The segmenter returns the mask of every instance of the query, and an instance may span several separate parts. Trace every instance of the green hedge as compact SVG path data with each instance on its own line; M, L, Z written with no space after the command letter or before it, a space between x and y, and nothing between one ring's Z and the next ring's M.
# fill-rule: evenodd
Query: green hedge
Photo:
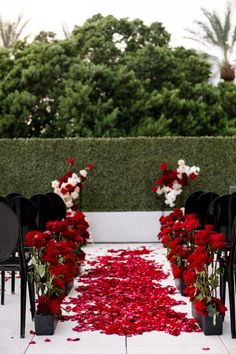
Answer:
M215 191L220 194L228 193L230 185L236 185L236 138L206 137L199 138L179 137L148 138L140 137L141 138L87 139L19 139L15 140L5 139L0 140L0 195L4 196L10 192L17 191L28 197L33 193L51 191L51 180L57 179L64 173L66 166L66 159L71 156L75 156L80 168L84 168L87 162L93 162L95 167L93 172L89 175L83 195L83 209L87 211L102 211L157 210L162 207L158 204L151 189L154 180L160 175L159 164L165 161L174 169L177 165L177 159L184 159L188 165L198 165L201 169L201 176L192 189L187 189L184 195L185 198L192 190L202 189L206 191Z

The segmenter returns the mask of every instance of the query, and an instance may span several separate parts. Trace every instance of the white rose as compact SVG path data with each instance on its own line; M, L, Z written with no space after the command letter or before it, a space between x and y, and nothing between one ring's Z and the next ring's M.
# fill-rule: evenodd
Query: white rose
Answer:
M181 159L179 160L178 161L178 165L180 166L185 165L185 161Z
M81 182L81 180L77 174L73 173L71 178L75 181L76 181L76 184Z
M69 200L65 202L67 208L71 208L73 205L73 204L72 200Z
M84 177L85 179L87 176L87 171L85 170L80 170L80 175Z
M75 179L71 178L68 178L68 182L66 183L73 185L71 186L76 186L77 183Z
M79 193L75 191L71 193L71 195L72 199L77 199L79 195Z
M59 187L59 181L55 180L51 182L51 187L54 189Z

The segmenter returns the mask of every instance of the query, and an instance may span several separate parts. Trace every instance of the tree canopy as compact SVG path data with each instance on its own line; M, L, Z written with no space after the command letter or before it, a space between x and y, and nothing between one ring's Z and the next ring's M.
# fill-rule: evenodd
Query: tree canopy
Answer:
M215 135L234 134L236 130L235 122L236 114L231 104L236 94L235 85L222 85L215 87L208 83L210 75L210 65L193 50L188 50L182 47L172 49L169 45L170 36L158 21L147 26L140 20L117 19L112 16L102 16L98 14L87 20L83 26L75 28L71 36L63 40L57 40L52 32L40 32L31 44L24 41L18 41L12 50L0 49L0 137L99 137L136 136L140 135L153 136L176 135Z

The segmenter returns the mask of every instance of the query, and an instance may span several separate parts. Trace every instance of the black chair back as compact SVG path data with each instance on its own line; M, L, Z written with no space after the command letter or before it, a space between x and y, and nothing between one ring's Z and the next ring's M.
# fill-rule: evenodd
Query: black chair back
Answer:
M231 194L228 194L217 197L211 204L208 209L207 218L207 223L210 223L214 225L214 230L224 234L226 239L229 244L231 243L232 235L232 228L234 219L236 215L236 195Z
M8 202L4 197L0 196L0 202L4 204L8 205Z
M14 192L10 193L4 198L7 200L9 200L17 196L23 196L21 194Z
M36 220L37 214L37 208L35 204L30 200L24 197L20 196L16 196L8 201L10 208L14 211L17 216L20 223L22 238L23 236L23 241L25 236L28 231L37 230Z
M208 215L208 219L207 220L207 215L208 209L211 203L219 196L217 193L211 192L207 192L202 194L197 198L193 208L193 213L197 214L201 227L205 227L203 226L207 223L212 223Z
M193 192L187 199L185 203L185 214L192 214L194 211L194 206L198 197L204 193L203 191L195 191L197 192Z
M6 204L0 203L0 263L3 262L7 259L12 255L14 254L17 249L19 243L20 231L20 227L19 222L14 212Z
M45 231L46 229L46 225L48 221L55 220L54 207L53 203L52 202L46 195L40 194L34 194L30 199L36 206L37 207L37 211L36 220L37 230L41 231Z
M53 192L49 192L45 194L51 201L53 203L54 209L54 220L61 220L65 218L66 216L66 206L62 198L57 194Z

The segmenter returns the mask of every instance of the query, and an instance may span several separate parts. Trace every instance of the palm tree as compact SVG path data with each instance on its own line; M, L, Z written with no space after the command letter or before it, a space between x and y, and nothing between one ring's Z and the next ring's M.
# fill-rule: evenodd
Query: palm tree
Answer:
M235 71L234 67L230 61L230 57L232 54L236 40L236 26L232 26L232 9L230 4L227 4L225 14L224 23L220 18L218 14L214 11L211 12L202 7L201 10L207 21L195 21L195 23L198 27L198 31L186 29L191 35L191 37L185 37L191 39L203 44L205 47L209 45L214 47L220 50L221 58L214 55L210 55L209 53L204 53L205 58L209 60L212 63L216 63L216 61L219 66L220 72L220 78L226 81L234 81L235 77Z
M28 20L21 23L23 17L21 13L17 18L16 22L4 21L0 15L0 36L1 46L5 47L6 48L10 48L14 47L14 46L19 39L20 36L24 28L25 28L29 21Z

